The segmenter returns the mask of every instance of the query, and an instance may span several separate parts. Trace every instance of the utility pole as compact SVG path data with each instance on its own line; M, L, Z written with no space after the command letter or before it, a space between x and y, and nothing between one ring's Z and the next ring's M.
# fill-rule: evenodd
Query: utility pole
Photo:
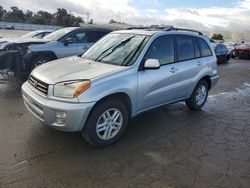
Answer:
M87 18L87 25L89 22L89 18L90 14L88 13L86 14Z

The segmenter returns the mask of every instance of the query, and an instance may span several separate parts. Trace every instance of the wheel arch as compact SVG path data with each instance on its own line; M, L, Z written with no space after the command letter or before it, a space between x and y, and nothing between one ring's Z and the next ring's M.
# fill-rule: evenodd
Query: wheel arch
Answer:
M210 76L207 75L203 77L199 80L202 81L200 80L205 80L208 84L208 88L210 91L211 87L211 81Z
M32 62L35 58L43 56L45 56L49 57L53 60L58 59L56 55L53 51L40 51L38 52L34 52L30 57L30 62Z
M118 99L125 104L128 111L129 117L129 119L132 115L132 102L128 94L123 92L118 92L116 93L110 94L106 96L105 96L96 102L95 104L91 110L89 114L100 104L105 101L110 99L114 98Z

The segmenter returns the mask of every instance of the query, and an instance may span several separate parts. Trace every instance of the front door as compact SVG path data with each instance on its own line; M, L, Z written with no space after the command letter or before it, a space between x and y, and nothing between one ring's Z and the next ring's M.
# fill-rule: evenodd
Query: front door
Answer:
M148 59L157 59L160 61L161 67L155 70L143 70L138 72L138 85L137 112L141 112L146 110L175 100L176 92L175 86L177 78L175 72L176 70L172 69L173 65L175 61L174 48L174 41L173 36L161 36L155 39L149 48L143 60L144 63Z

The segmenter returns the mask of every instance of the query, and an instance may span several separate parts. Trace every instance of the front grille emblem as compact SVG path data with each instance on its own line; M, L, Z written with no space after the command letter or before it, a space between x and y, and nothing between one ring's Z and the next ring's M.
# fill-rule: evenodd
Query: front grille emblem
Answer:
M34 87L37 87L38 83L39 82L35 80L33 81Z

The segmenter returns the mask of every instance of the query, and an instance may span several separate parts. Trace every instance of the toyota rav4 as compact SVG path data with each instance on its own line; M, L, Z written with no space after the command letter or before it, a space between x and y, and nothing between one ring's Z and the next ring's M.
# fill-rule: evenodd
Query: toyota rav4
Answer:
M207 100L208 92L217 82L219 78L217 71L216 56L210 44L208 37L197 31L170 27L163 29L158 28L156 29L133 29L113 32L109 34L96 43L80 57L73 57L57 60L50 63L42 65L33 70L29 77L29 80L22 85L22 95L26 106L30 112L45 124L62 131L71 131L69 132L81 131L83 136L91 145L98 146L105 146L116 142L124 132L129 119L151 109L174 102L185 101L187 106L192 110L197 110L201 109Z

